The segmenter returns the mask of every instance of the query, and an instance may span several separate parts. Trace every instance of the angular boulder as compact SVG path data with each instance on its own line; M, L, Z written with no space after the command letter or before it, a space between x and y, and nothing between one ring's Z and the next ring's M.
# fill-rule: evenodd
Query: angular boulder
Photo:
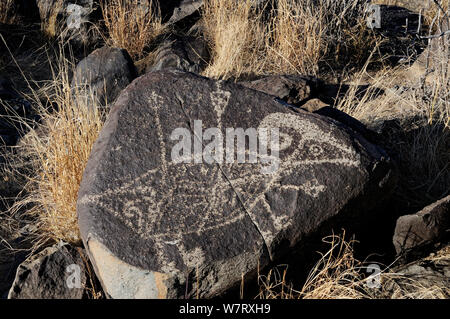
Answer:
M84 296L87 280L85 264L85 258L83 251L72 247L66 244L60 244L47 248L26 260L18 267L15 279L13 285L8 294L8 299L80 299Z
M390 159L383 151L340 123L326 117L295 109L275 97L228 82L218 81L175 70L148 73L131 83L116 101L94 146L81 183L77 206L81 235L97 274L107 295L113 298L207 298L217 296L257 273L257 269L286 255L291 249L358 200L368 206L378 203L392 188L392 175ZM198 152L177 157L179 141L174 133L181 131L191 134L192 146L207 149L210 143L201 137L209 128L226 136L227 128L258 129L279 133L279 155L275 144L261 153L268 138L260 137L257 162L238 163L235 157L228 163L217 156L210 162ZM198 128L198 121L202 121L203 134ZM250 156L253 151L247 151L243 153Z
M450 227L450 195L426 207L416 214L401 216L397 221L393 241L396 251L398 254L424 245L449 235Z
M309 76L293 75L271 75L252 81L248 81L240 82L240 84L246 87L260 91L277 97L290 104L301 106L307 101L316 95L320 84L319 80Z
M154 64L146 68L146 72L158 71L171 68L176 68L183 71L191 72L200 74L205 69L210 58L208 47L205 41L201 38L197 38L189 36L185 36L183 37L175 37L174 39L170 39L162 45L160 47L155 58Z
M89 101L85 104L89 105L94 103L93 98L97 99L96 103L104 105L113 103L122 90L137 76L137 71L129 55L125 50L117 48L103 47L94 51L89 55L78 63L72 79L71 86L77 93L78 96L83 96Z
M173 24L178 22L198 12L203 5L203 0L179 0L177 5L175 5L173 9L172 14L168 22L168 24ZM161 3L166 2L167 4L167 1L161 1Z

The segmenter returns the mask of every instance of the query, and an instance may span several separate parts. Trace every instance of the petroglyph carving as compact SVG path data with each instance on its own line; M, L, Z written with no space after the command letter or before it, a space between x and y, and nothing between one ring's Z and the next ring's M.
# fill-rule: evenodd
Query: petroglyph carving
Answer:
M152 93L149 103L154 113L154 124L159 143L160 167L152 168L137 178L123 181L120 187L108 190L100 194L86 195L79 200L81 204L100 207L105 211L121 221L143 240L153 240L157 249L156 257L160 265L165 265L164 272L174 271L175 266L167 252L169 247L176 247L186 266L191 267L203 260L204 254L201 247L188 251L182 251L183 237L192 234L201 234L245 218L249 216L258 228L256 217L259 209L266 211L270 217L269 223L276 232L290 227L292 215L296 209L298 196L308 196L317 199L327 188L313 176L307 177L311 168L326 164L353 167L360 165L358 154L349 146L344 145L332 135L332 131L326 133L311 121L292 113L273 113L264 118L257 129L278 127L280 132L279 169L269 174L261 174L261 162L244 164L230 163L199 164L192 161L188 163L175 163L170 160L170 145L166 145L169 137L164 137L159 115L163 110L162 96ZM224 133L222 117L228 105L231 93L221 89L219 82L215 91L211 94L218 128ZM270 192L277 192L290 198L285 215L274 215L266 195ZM299 185L286 184L284 180L292 174L302 174L304 171L306 180ZM269 230L260 228L260 232L267 245L273 240L274 236ZM183 206L184 214L170 214ZM114 201L101 199L114 197ZM163 227L159 222L166 219Z

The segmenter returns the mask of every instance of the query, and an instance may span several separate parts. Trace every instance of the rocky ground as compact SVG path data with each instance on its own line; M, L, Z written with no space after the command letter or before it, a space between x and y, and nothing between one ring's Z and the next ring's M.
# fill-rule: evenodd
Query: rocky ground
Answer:
M160 1L160 32L138 52L126 41L117 46L105 21L108 12L95 0L71 1L37 0L0 4L0 141L0 298L238 298L244 284L245 297L280 297L279 284L292 285L295 292L283 297L342 298L448 298L450 294L449 226L450 222L450 90L448 2L424 1L381 1L382 28L362 31L376 38L376 50L360 54L371 63L354 64L351 56L342 56L319 65L313 74L270 72L206 78L217 56L202 22L205 3L201 0ZM214 141L225 141L226 128L279 128L281 143L279 158L259 154L257 163L228 163L215 156L208 163L189 153L178 163L170 157L180 138L171 138L176 128L193 135L188 144L203 149L212 140L196 129L199 120L205 128L215 128ZM340 235L339 242L357 241L350 251L341 250L333 263L316 264L331 246L322 240L331 234ZM287 276L269 283L264 275L281 265L289 265ZM350 275L353 294L339 287ZM278 170L265 175L263 168L277 163ZM315 266L317 282L310 283L308 275ZM380 276L369 276L375 264L382 272ZM62 141L62 146L46 148L53 140ZM138 12L152 12L147 3ZM382 285L367 286L368 280L378 282ZM255 6L265 5L265 1L255 1ZM430 11L439 18L429 20ZM72 123L59 129L58 123ZM348 55L361 53L346 49ZM52 166L51 161L65 164Z

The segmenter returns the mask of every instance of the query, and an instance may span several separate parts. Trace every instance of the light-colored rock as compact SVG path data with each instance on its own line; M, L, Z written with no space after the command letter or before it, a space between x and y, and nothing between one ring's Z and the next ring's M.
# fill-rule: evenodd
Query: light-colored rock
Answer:
M450 232L450 196L448 196L426 207L416 214L401 216L397 221L393 241L397 253L399 253L413 249L432 242L449 234Z

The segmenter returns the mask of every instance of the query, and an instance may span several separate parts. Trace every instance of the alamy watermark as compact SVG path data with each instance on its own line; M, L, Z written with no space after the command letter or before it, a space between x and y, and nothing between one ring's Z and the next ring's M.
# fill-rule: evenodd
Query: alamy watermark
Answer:
M248 128L244 130L243 128L225 128L225 136L219 128L214 127L203 130L203 124L201 120L195 120L193 130L185 128L176 128L172 133L170 137L171 141L178 141L172 149L171 154L172 163L204 163L211 164L216 163L220 164L227 163L244 163L261 164L261 172L264 174L270 174L277 171L280 163L279 154L280 147L279 142L279 128Z
M381 27L381 5L371 4L367 6L366 11L366 17L367 27L371 29L377 28L376 29L382 28Z
M66 273L68 273L68 275L66 279L66 284L67 288L72 289L77 289L82 288L81 279L81 268L78 264L72 264L66 267Z
M381 274L382 272L380 266L376 264L370 264L369 266L368 264L366 271L371 274L366 278L366 284L368 288L373 289L380 289L381 287Z

